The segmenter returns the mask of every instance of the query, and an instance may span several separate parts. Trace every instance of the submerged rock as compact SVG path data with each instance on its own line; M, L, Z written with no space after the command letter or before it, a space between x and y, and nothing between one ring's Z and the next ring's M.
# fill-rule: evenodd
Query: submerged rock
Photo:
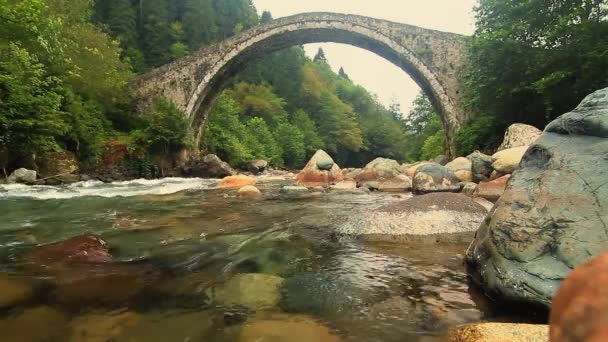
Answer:
M280 291L282 284L283 286L284 279L275 275L247 273L248 274L239 274L235 275L231 278L226 283L207 289L206 293L212 302L226 306L235 305L243 306L252 310L259 310L272 308L277 306L280 301L281 296Z
M452 171L445 167L437 164L428 164L419 167L416 171L413 178L412 185L413 191L417 193L442 192L457 192L461 190L460 180L455 175Z
M526 152L529 146L521 146L523 147L518 147L501 151L494 154L493 157L495 160L492 165L495 171L499 172L503 174L510 174L519 168L520 163L522 158Z
M128 329L137 325L140 319L140 314L128 311L120 311L110 312L89 313L77 317L71 321L69 325L70 331L70 335L66 342L100 342L113 341L124 333Z
M64 313L48 306L38 306L40 307L30 308L15 316L0 321L0 334L2 342L36 342L59 341L65 341L65 336L67 332L67 319Z
M331 183L339 182L343 180L343 176L342 171L338 165L334 163L333 159L323 150L318 150L297 176L296 179L297 183L308 187L323 186L327 186Z
M261 196L262 194L260 190L256 187L252 185L248 185L239 189L238 194L239 197L244 198L257 198Z
M50 244L43 245L35 247L27 256L27 260L32 263L38 265L51 266L59 264L74 263L108 263L114 260L109 252L109 248L106 242L98 236L91 234L86 234L66 240Z
M9 184L20 183L25 183L30 184L35 183L37 179L37 175L36 171L30 170L23 168L21 168L14 171L13 171L7 179L7 183Z
M505 323L480 323L461 327L451 331L448 335L447 340L451 342L548 342L548 325L542 325L523 324Z
M5 274L0 274L0 309L2 309L15 306L28 300L35 294L35 284L25 278L12 276Z
M419 237L430 237L434 240L440 236L447 234L460 234L465 233L463 237L469 242L472 234L483 220L487 212L485 208L465 195L449 193L433 193L420 196L416 196L407 200L387 205L373 211L369 214L355 219L339 227L338 232L342 234L353 235L372 240L415 239ZM458 239L457 235L450 238Z
M276 314L270 317L258 320L254 319L245 323L242 327L238 341L243 342L341 342L340 338L332 333L330 329L310 317L302 315L296 315Z
M149 342L188 341L207 341L206 336L212 325L212 317L208 312L199 310L194 312L184 311L150 312L140 315L135 325L131 324L123 329L123 333L110 341L114 342Z
M217 156L212 153L201 158L190 161L184 171L185 175L193 177L210 178L221 178L236 175L237 173L229 164L223 161Z
M550 333L551 341L557 342L580 341L608 341L608 252L574 269L563 282L554 299L550 319Z
M512 300L535 303L549 307L553 297L561 282L573 268L608 249L608 238L606 234L606 214L608 210L608 159L598 156L606 156L608 149L608 87L589 96L573 111L560 117L548 125L541 137L524 155L520 169L513 174L506 189L488 218L481 226L466 254L473 279L491 295Z
M243 175L238 175L236 176L229 176L222 179L217 185L221 188L241 188L250 185L255 185L257 182L255 178Z
M518 123L510 125L506 132L502 143L498 149L500 151L523 146L528 146L534 143L541 135L542 131L535 127L525 124Z

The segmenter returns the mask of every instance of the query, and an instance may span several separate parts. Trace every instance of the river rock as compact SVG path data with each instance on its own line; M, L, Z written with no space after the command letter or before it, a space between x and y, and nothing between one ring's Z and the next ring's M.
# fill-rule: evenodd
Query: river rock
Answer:
M0 309L9 308L29 300L35 294L35 287L32 282L24 278L12 276L5 274L0 274Z
M268 167L268 162L264 160L253 160L247 164L247 170L252 173L255 174L259 174L264 172Z
M2 342L36 342L59 341L65 341L65 336L67 332L67 319L64 313L48 306L38 306L40 307L30 308L15 316L0 321L0 334Z
M470 241L473 232L477 230L487 213L486 209L465 195L449 193L433 193L417 196L403 201L387 205L372 211L367 215L355 218L339 227L337 232L347 235L352 235L371 240L391 240L396 239L405 240L414 239L418 237L430 237L434 238L440 234L458 234L465 233L463 237Z
M432 162L440 165L444 166L451 160L445 155L439 155L432 159Z
M460 181L467 182L473 182L472 166L472 162L468 159L463 157L459 157L444 166L453 172Z
M209 154L199 159L194 159L189 162L184 170L184 174L191 177L214 178L221 178L236 175L237 173L229 164L223 161L217 156L213 154Z
M343 175L339 166L333 162L333 160L324 150L318 150L313 156L300 173L297 175L296 180L300 185L304 185L308 187L323 186L327 186L331 183L336 183L343 180ZM328 165L332 164L331 169L327 170L319 168L319 164L326 169Z
M124 333L110 340L113 342L165 342L174 341L178 342L187 341L210 341L206 336L213 323L212 317L209 312L198 309L195 311L179 310L147 312L139 317L135 326L130 325L124 329Z
M212 302L227 306L234 305L238 305L243 306L252 310L258 310L269 309L277 306L281 299L280 289L284 282L283 278L274 275L249 273L247 274L236 274L225 283L221 285L215 286L206 290L206 293Z
M257 182L255 178L243 175L237 175L235 176L229 176L222 179L217 185L221 188L227 189L236 188L241 188L247 186L253 186Z
M122 310L111 312L89 313L76 317L69 323L70 335L66 342L100 342L115 341L115 339L125 333L128 329L137 325L140 319L140 315L134 312Z
M388 192L401 192L408 191L412 189L412 180L404 174L401 174L386 180L380 183L377 190Z
M471 161L471 170L473 174L473 182L487 181L494 170L492 166L494 159L490 156L489 156L477 151L465 157Z
M554 299L550 319L550 333L551 341L559 342L580 341L608 341L608 252L574 269L567 277L562 284Z
M497 297L549 306L561 282L573 268L608 249L608 238L606 234L606 214L608 210L608 159L598 156L605 156L608 150L608 87L589 96L574 110L558 118L548 125L541 137L528 150L522 160L520 169L513 174L504 193L478 231L475 239L467 251L467 259L473 279L491 295Z
M30 170L24 168L20 168L12 172L8 178L7 179L7 183L9 184L22 183L30 184L35 183L37 178L37 174L36 171Z
M432 164L429 162L419 162L412 165L407 169L406 174L408 177L413 178L418 168L425 165Z
M510 174L519 168L520 163L523 156L526 152L529 146L521 146L523 147L518 147L501 151L494 154L493 157L495 160L491 166L498 172L505 174Z
M284 186L281 188L281 192L289 194L301 194L308 193L310 192L308 188L303 186Z
M511 175L507 175L492 181L480 182L475 191L475 196L481 197L486 199L492 202L496 202L504 192Z
M534 143L541 135L542 131L535 127L525 124L517 123L511 125L507 130L504 137L503 141L497 151L500 151L517 147L528 146Z
M467 182L465 183L464 184L461 193L466 195L470 197L474 197L477 190L478 184L471 182Z
M330 187L331 190L354 190L357 188L357 184L355 181L351 180L344 180L346 181L339 182L331 186Z
M402 174L401 165L397 161L389 159L383 158L376 158L376 159L367 164L355 177L355 180L359 182L372 181L386 180L391 179L401 174Z
M77 156L73 153L68 151L61 152L47 153L38 158L37 163L39 167L40 175L43 178L61 175L77 174L80 168Z
M271 317L259 320L254 320L246 322L242 327L238 341L243 342L341 342L340 338L332 333L330 329L310 317L302 315L278 315L276 314Z
M37 246L29 254L27 258L29 262L38 265L51 266L60 264L79 263L107 263L112 262L113 258L109 252L109 248L106 242L101 238L92 234L86 234L55 243Z
M457 328L449 332L448 336L446 340L452 342L548 342L549 329L547 325L518 324L510 323L479 323Z
M252 185L248 185L239 189L238 194L239 197L244 198L257 198L261 196L262 194L260 190L256 187Z
M445 167L438 164L428 164L419 167L413 177L412 186L414 192L418 193L441 192L455 192L461 190L460 181L454 174L453 172Z

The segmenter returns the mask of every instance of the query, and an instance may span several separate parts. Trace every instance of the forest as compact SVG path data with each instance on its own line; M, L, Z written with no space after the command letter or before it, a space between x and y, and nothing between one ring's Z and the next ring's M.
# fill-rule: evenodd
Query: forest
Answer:
M0 0L0 168L35 167L46 155L67 152L75 155L84 168L97 168L110 141L125 143L142 176L154 175L154 156L173 154L193 146L188 126L178 108L162 99L146 115L138 115L132 110L128 83L133 77L254 26L272 20L271 12L259 15L250 0L30 0L24 1ZM204 153L213 153L237 167L253 159L265 159L276 167L299 168L316 149L323 148L343 166L360 166L379 156L410 162L432 158L443 153L445 144L440 118L424 95L418 96L410 113L402 113L397 105L384 107L375 96L349 79L347 70L332 71L322 49L311 59L306 56L302 47L296 46L254 61L238 74L220 97L210 117L201 148ZM458 154L465 155L475 150L491 150L501 140L505 128L511 123L522 122L543 128L546 123L575 106L585 95L608 84L608 26L606 5L600 0L559 1L548 8L542 0L527 0L517 4L498 0L481 0L476 9L476 32L469 42L469 66L464 75L468 123L456 133Z

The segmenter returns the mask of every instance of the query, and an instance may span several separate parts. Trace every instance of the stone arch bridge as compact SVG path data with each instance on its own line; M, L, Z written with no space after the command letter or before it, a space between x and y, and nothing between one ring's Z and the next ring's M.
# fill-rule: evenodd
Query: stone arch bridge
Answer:
M198 145L201 139L208 114L220 93L233 76L241 69L243 64L268 53L295 45L323 42L332 42L348 44L374 52L395 64L411 76L431 100L441 117L445 130L450 154L454 155L453 136L465 119L461 104L461 87L458 76L465 62L465 36L421 28L414 26L360 16L329 13L307 13L278 19L263 25L256 26L224 41L204 48L195 53L154 70L137 78L132 84L138 110L144 112L155 99L163 97L172 101L187 114Z

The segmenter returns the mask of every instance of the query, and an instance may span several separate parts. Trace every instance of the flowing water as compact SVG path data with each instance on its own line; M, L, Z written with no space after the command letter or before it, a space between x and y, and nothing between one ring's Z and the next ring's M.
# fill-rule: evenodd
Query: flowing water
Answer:
M281 189L291 181L260 177L258 185L265 195L260 199L238 199L236 191L217 189L215 180L175 179L141 180L108 184L92 181L57 187L46 186L0 185L0 272L34 287L33 293L15 307L0 309L0 329L6 341L285 341L276 337L293 334L289 341L334 341L336 336L343 341L426 341L435 339L451 327L465 323L499 318L484 298L468 285L463 263L466 245L413 242L367 242L335 234L341 223L385 204L404 199L407 195L346 192L314 193L286 193ZM38 267L27 255L39 245L60 241L86 233L96 234L108 242L114 262L94 265L65 265L53 268Z

